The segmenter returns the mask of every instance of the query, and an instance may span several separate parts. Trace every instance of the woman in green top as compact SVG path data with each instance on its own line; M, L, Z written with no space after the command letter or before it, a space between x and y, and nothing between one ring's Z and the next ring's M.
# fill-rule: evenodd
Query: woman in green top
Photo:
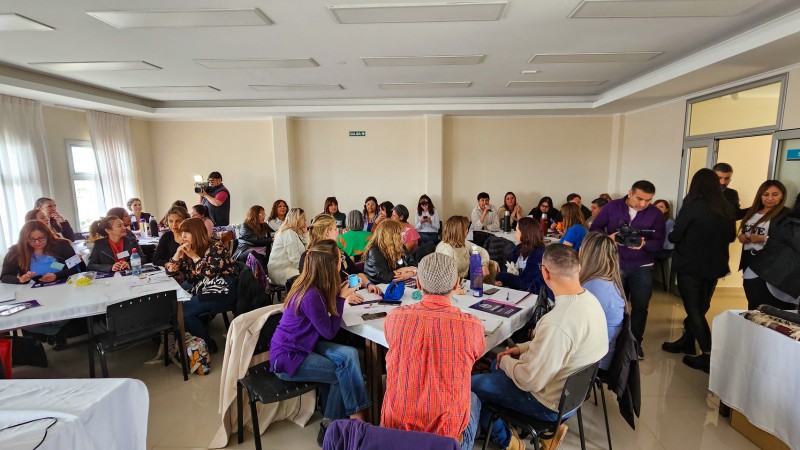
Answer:
M348 231L339 236L337 241L338 245L347 256L360 258L364 249L371 238L371 233L367 231L363 231L363 217L361 212L357 210L353 210L349 212L347 219L347 225Z

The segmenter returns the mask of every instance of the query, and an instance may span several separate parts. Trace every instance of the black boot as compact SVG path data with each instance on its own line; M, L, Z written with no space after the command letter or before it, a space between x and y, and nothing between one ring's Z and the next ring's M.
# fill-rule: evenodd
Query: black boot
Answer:
M662 350L671 353L683 353L689 355L695 355L695 342L694 338L684 331L683 335L678 340L671 342L664 342L662 345Z
M690 356L688 355L683 357L683 363L690 367L694 369L701 370L706 373L710 373L710 354L701 354L696 356Z
M329 428L330 423L330 419L324 418L320 424L320 429L318 433L317 440L318 445L321 447L323 446L324 438L328 428Z

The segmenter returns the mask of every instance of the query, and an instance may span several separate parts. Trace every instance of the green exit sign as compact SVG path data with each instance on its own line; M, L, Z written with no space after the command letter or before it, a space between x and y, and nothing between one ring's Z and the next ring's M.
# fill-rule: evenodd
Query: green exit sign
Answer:
M349 136L352 137L364 137L366 136L366 132L364 131L349 131Z

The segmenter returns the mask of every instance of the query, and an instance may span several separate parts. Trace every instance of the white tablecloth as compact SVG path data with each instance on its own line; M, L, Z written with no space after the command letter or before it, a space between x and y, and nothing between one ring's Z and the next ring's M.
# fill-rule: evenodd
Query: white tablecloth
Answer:
M793 448L800 448L800 374L800 342L747 320L738 315L741 311L725 311L714 318L712 330L713 350L711 354L709 389L718 395L723 403L740 412L753 424L777 437Z
M168 277L163 270L150 276L150 283L139 286L130 286L137 278L132 276L122 277L118 272L114 277L95 280L90 286L77 286L67 283L48 287L32 288L32 284L20 285L3 285L4 292L11 288L15 290L16 301L37 300L42 306L28 309L12 315L0 317L0 330L9 330L27 326L56 321L104 314L107 306L118 302L148 294L177 290L179 300L187 300L191 296L172 279ZM0 305L6 305L16 303L12 301Z
M485 295L480 299L469 294L461 296L455 294L452 298L453 304L464 311L490 323L500 322L500 327L490 335L485 337L486 346L485 351L487 352L494 347L507 340L515 331L523 326L532 316L537 296L532 294L515 306L523 309L507 319L499 316L474 309L468 307L490 296ZM362 324L350 326L343 325L344 328L355 334L368 339L388 349L384 329L385 318L370 320ZM404 292L402 305L420 303L412 298L413 289L407 287ZM368 308L365 306L358 306L365 312L391 310L395 307ZM491 296L496 299L505 297L503 293L507 288L498 288L499 292ZM386 285L380 285L381 289L385 291ZM483 289L494 287L486 284Z
M87 379L47 380L32 379L28 380L0 380L0 430L0 448L7 450L33 449L44 438L43 442L39 449L63 450L68 449L93 450L128 449L146 449L147 425L149 398L145 384L138 380L126 379ZM39 420L23 426L5 429L10 426L28 421L50 417L58 419L45 433L45 429L52 423L53 419Z

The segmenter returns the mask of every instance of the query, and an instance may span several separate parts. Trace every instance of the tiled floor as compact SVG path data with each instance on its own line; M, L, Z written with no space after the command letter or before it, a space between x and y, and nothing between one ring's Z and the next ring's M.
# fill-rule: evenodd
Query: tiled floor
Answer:
M683 366L678 355L667 354L660 349L661 342L678 338L684 313L678 298L656 291L652 300L644 348L647 357L641 364L642 386L642 411L634 432L623 420L612 397L608 397L614 448L620 449L753 449L758 448L730 427L729 422L717 416L718 399L707 391L708 375ZM209 377L192 376L187 383L182 380L179 367L142 364L156 353L155 345L148 342L109 356L110 376L138 378L145 382L150 392L150 411L148 431L148 447L153 450L205 448L220 424L217 409L221 361L217 359ZM49 369L17 368L14 375L19 378L88 377L85 346L77 345L59 352L48 351ZM265 450L317 449L316 438L320 418L318 413L305 429L285 420L271 426L262 437ZM583 410L588 449L605 449L607 445L601 407L587 401ZM708 320L723 310L744 308L746 303L740 294L719 293L715 296ZM562 449L580 449L575 419L571 419L569 432ZM240 446L232 436L228 448L253 449L255 444L250 434ZM213 325L213 332L218 342L222 344L222 323L218 318Z

